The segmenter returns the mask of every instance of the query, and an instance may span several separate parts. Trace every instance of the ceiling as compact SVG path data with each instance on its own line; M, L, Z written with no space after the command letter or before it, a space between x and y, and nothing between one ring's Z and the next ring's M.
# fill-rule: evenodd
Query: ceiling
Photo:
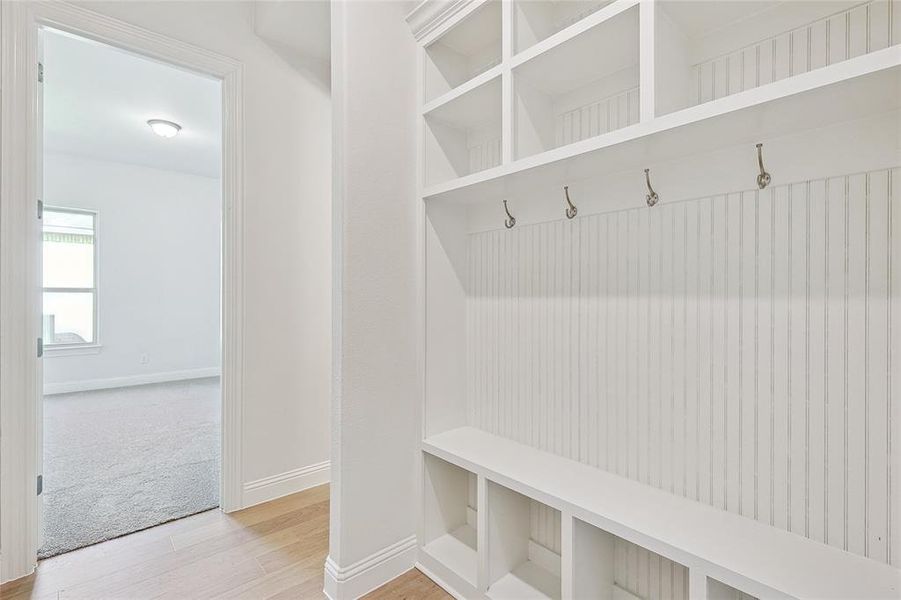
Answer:
M210 177L219 177L221 168L221 94L219 81L148 59L99 43L48 30L43 39L45 73L44 98L44 150L183 172ZM154 134L145 122L154 118L170 120L182 125L182 130L175 138L165 139Z

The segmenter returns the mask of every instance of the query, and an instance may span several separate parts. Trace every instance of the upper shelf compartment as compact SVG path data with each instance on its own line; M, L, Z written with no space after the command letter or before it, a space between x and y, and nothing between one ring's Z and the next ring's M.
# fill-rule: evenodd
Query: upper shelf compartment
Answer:
M867 2L836 0L815 0L712 2L704 0L661 0L656 3L655 27L656 31L656 114L660 115L715 100L886 48L899 40L900 6L891 6L899 0L871 0Z
M513 35L514 43L514 52L519 53L610 4L613 0L517 0L514 5Z
M502 144L501 119L501 78L496 75L487 81L439 105L425 113L424 144L425 184L431 185L459 178L500 165Z
M426 103L444 94L466 82L501 62L501 0L488 0L435 41L425 48L424 99Z
M639 118L639 5L634 5L570 39L518 64L514 60L514 158L519 159L602 134L637 123Z

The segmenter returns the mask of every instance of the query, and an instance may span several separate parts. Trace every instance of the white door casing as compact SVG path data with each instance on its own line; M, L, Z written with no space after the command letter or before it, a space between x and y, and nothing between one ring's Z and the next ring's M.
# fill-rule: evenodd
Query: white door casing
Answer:
M220 508L227 512L242 508L243 281L243 65L235 60L63 2L4 2L0 4L0 215L0 583L27 575L35 568L39 537L39 504L36 494L36 480L40 466L40 403L42 392L40 365L36 345L41 332L40 221L37 217L37 203L40 197L40 101L38 75L40 29L46 27L65 31L222 80L222 201L222 460Z

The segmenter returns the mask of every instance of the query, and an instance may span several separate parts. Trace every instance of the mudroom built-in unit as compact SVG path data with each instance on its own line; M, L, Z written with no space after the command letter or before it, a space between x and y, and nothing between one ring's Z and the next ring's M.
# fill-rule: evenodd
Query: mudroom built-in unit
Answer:
M423 221L424 393L422 401L421 489L418 567L456 597L506 599L901 598L901 112L901 0L723 2L660 0L463 0L443 3L426 0L407 17L419 42L419 169Z

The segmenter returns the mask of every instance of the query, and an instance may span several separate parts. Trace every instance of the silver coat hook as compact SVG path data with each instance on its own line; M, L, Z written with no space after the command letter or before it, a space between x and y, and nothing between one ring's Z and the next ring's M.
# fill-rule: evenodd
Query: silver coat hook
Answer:
M577 207L574 205L570 199L568 191L568 186L564 186L565 198L568 205L565 214L568 219L573 219L577 215L578 211Z
M647 187L649 192L646 197L647 206L651 207L655 206L659 202L659 198L658 194L654 191L651 185L649 174L649 170L647 167L644 172L646 176L646 181Z
M762 156L762 143L758 143L756 146L757 150L759 170L760 172L757 178L757 184L759 189L764 189L771 183L771 176L764 168Z
M507 229L511 229L516 225L516 220L511 214L507 206L507 201L505 198L503 201L504 209L506 213L507 217L504 224Z

